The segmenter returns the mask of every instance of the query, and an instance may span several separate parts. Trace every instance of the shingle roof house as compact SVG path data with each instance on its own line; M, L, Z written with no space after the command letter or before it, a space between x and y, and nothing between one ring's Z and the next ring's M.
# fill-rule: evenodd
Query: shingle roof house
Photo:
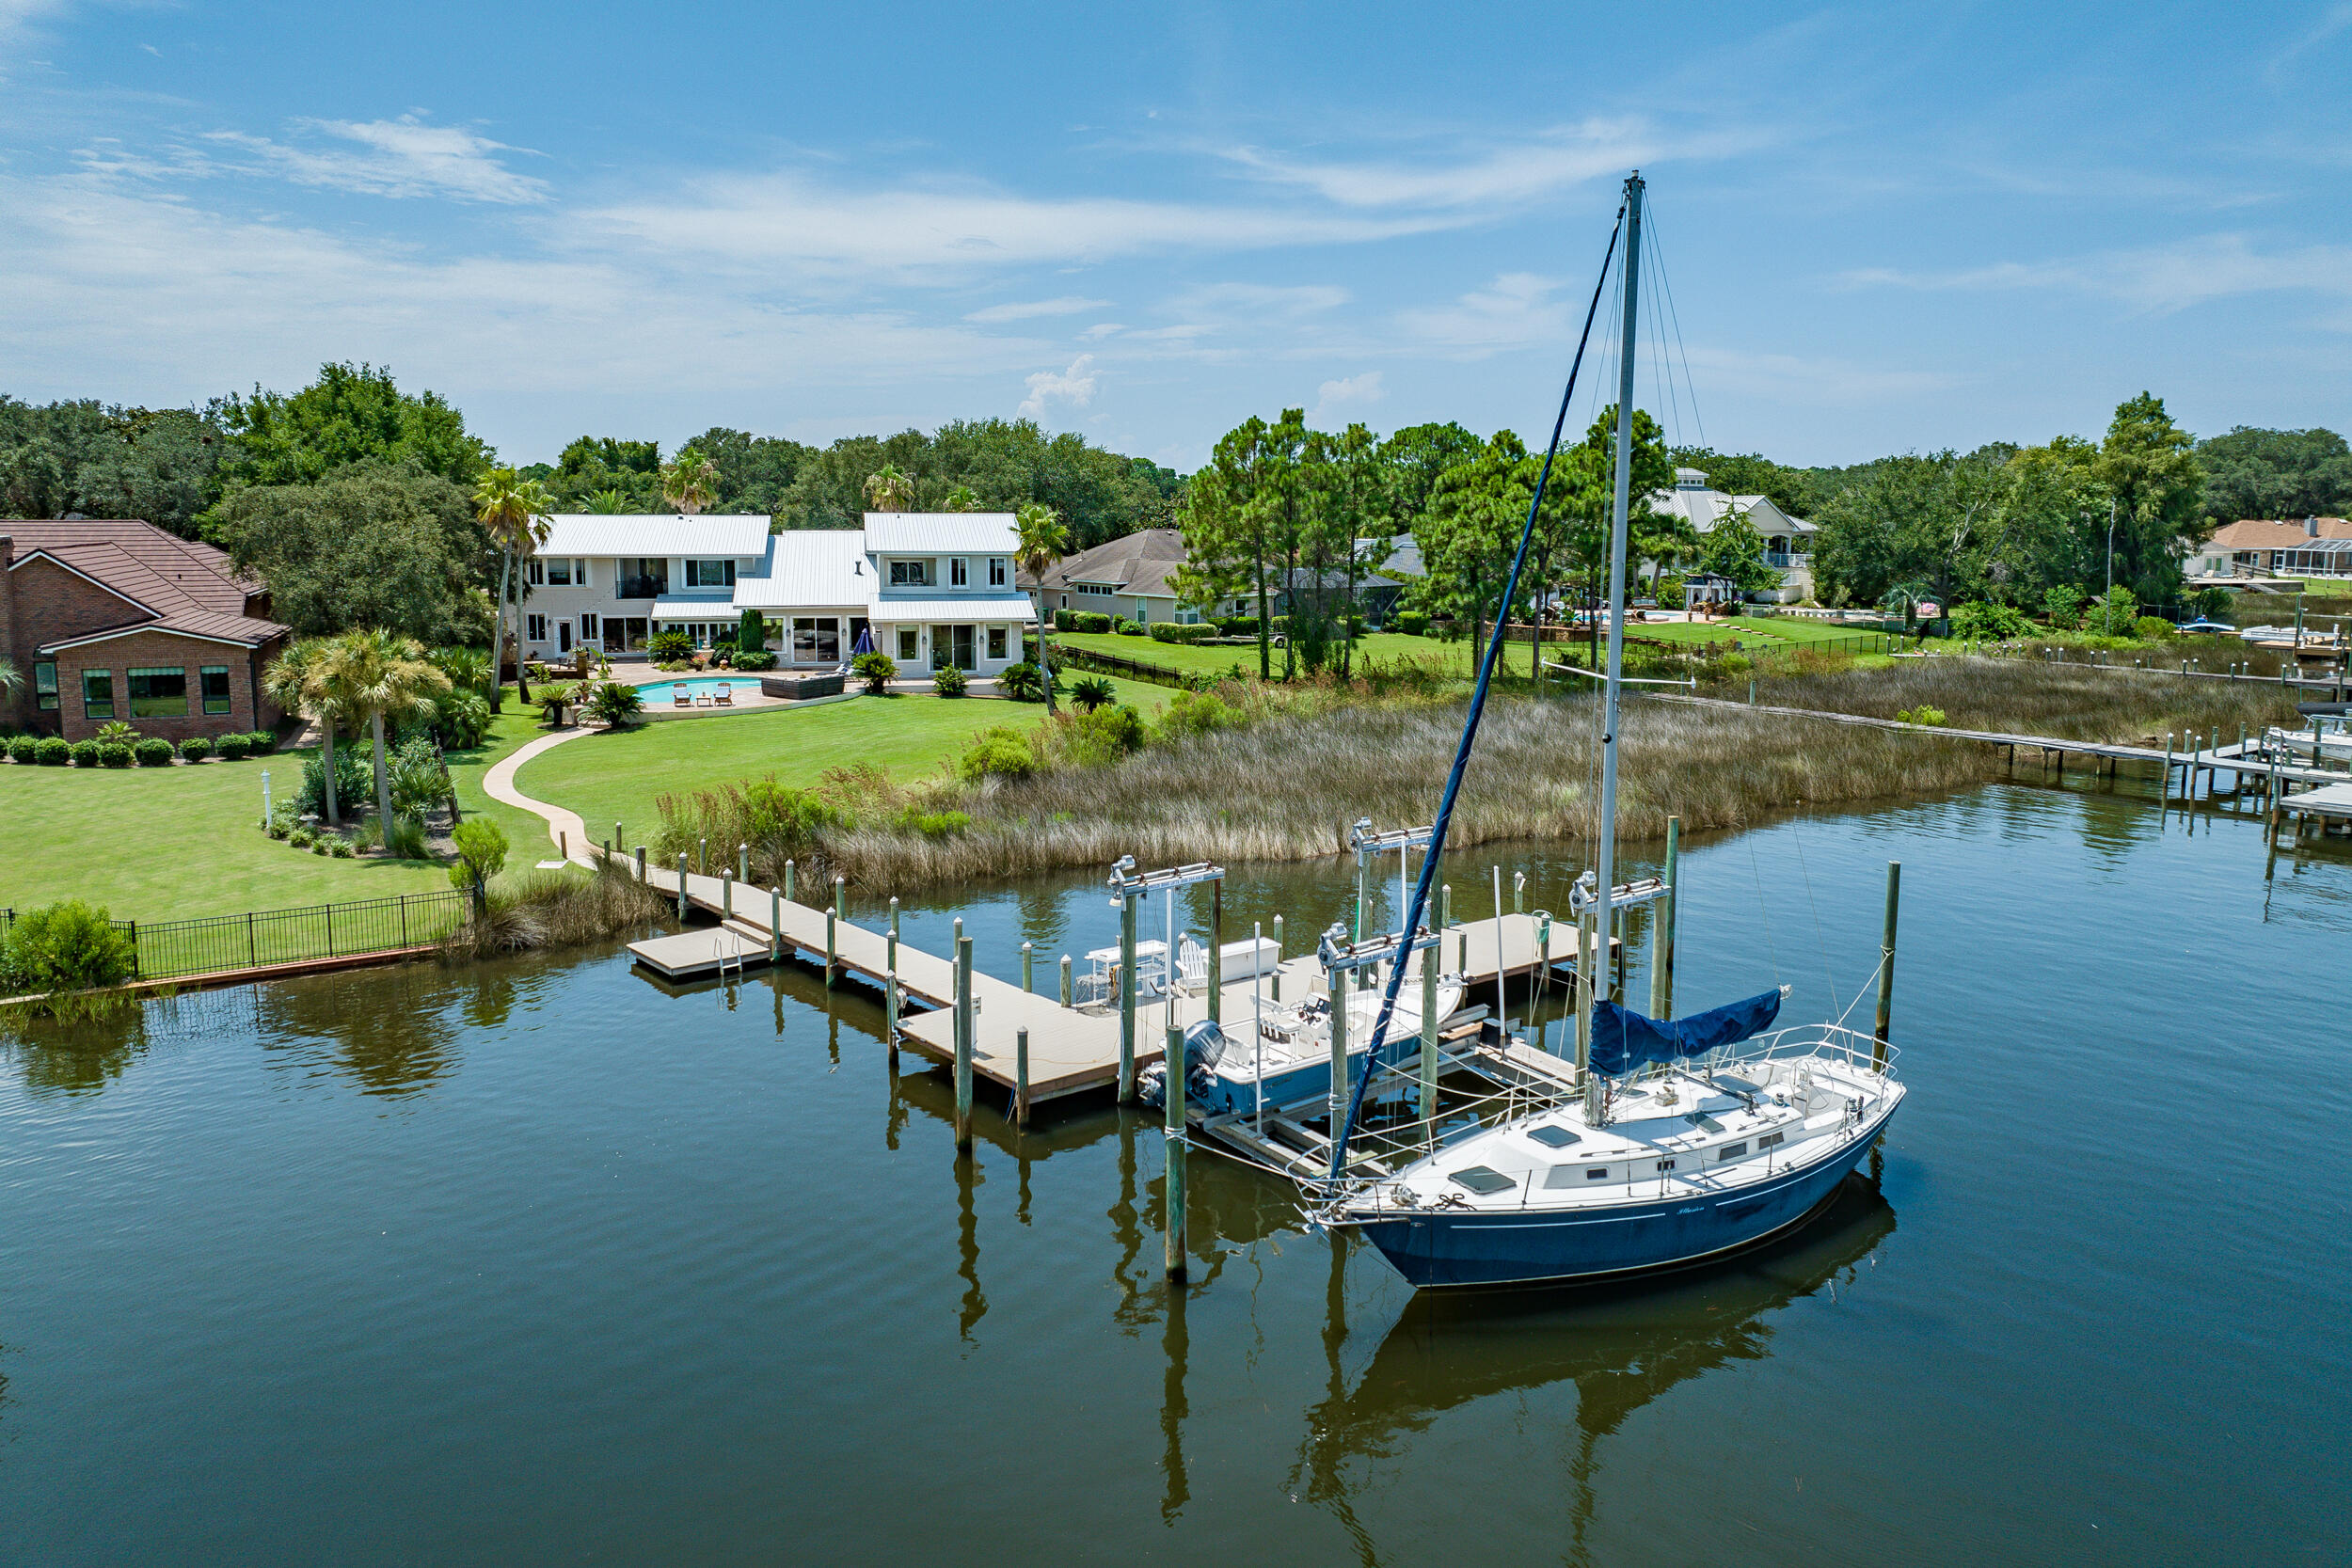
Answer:
M268 727L280 717L260 693L261 673L290 630L268 617L268 589L237 575L224 553L137 519L0 520L0 657L13 664L26 684L14 697L0 696L0 719L22 727L84 739L112 719L131 722L144 734L173 740Z

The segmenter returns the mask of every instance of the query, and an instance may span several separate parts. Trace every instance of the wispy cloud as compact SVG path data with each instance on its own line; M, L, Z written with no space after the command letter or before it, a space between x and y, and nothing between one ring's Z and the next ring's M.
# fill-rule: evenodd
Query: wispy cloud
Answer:
M2146 310L2167 314L2220 298L2257 293L2308 292L2352 296L2352 246L2321 245L2263 254L2242 234L2196 237L2169 245L2032 262L2006 261L1980 267L1940 272L1915 272L1884 268L1859 269L1840 275L1840 281L1851 287L1893 287L1923 291L2071 290L2105 295Z
M1110 301L1075 296L1063 296L1045 300L999 304L967 313L963 318L967 322L988 325L1080 313L1103 309L1110 305Z
M520 151L458 126L433 125L413 115L386 121L306 120L300 128L342 145L297 145L235 132L214 132L203 139L243 154L249 171L268 173L298 184L391 198L444 197L493 204L539 204L550 199L548 182L506 168L498 154Z
M1447 220L1424 216L1374 218L1285 207L1162 202L1106 198L1036 198L979 187L834 190L791 175L700 179L677 197L616 203L581 214L577 230L584 243L619 242L657 246L669 256L756 268L787 266L861 277L880 272L901 281L946 278L985 270L1051 263L1085 263L1137 254L1219 252L1375 241L1445 226Z
M1042 420L1052 403L1063 403L1074 407L1084 407L1091 402L1097 389L1097 378L1092 370L1094 356L1083 353L1072 362L1066 371L1060 372L1045 372L1031 374L1025 379L1029 395L1018 405L1018 413L1025 418Z
M1249 147L1230 150L1223 156L1270 182L1308 188L1334 203L1352 208L1457 209L1499 206L1524 200L1654 160L1662 150L1661 139L1641 120L1594 119L1533 138L1508 142L1451 160L1416 163L1310 161Z
M1361 372L1355 376L1324 381L1317 388L1317 402L1311 417L1324 419L1338 411L1377 404L1385 395L1383 372L1375 370Z
M1522 272L1500 275L1486 287L1465 293L1449 305L1406 309L1398 313L1397 325L1407 335L1431 347L1454 355L1478 357L1536 342L1556 341L1570 329L1572 306L1563 294L1564 281Z

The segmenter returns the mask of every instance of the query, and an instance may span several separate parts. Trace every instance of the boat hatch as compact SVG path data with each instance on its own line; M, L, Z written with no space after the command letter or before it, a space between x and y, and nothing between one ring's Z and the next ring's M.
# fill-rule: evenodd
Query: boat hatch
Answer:
M1720 1132L1724 1131L1723 1124L1706 1112L1696 1112L1687 1115L1683 1119L1708 1132Z
M1484 1196L1509 1190L1517 1185L1515 1180L1486 1166L1475 1165L1450 1173L1449 1180L1477 1194Z
M1548 1147L1557 1148L1569 1147L1580 1141L1578 1134L1564 1127L1554 1124L1545 1124L1530 1130L1528 1135L1535 1141Z

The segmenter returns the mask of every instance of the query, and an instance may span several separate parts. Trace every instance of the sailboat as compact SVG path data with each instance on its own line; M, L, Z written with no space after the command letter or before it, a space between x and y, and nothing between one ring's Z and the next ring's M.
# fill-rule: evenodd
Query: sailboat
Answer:
M1434 1121L1385 1138L1376 1158L1351 1165L1347 1156L1400 988L1393 974L1344 1116L1332 1130L1328 1173L1311 1192L1309 1217L1325 1227L1359 1228L1411 1284L1437 1287L1587 1281L1691 1264L1743 1249L1798 1223L1822 1206L1887 1126L1903 1097L1885 1042L1833 1024L1775 1029L1783 992L1777 989L1680 1020L1653 1020L1578 987L1589 1028L1579 1030L1579 1098L1552 1098L1440 1140ZM1624 235L1619 374L1596 879L1581 897L1583 918L1605 938L1617 911L1653 895L1649 885L1614 882L1617 735L1621 692L1643 180L1629 176L1610 251ZM1499 636L1487 650L1405 927L1417 931L1490 684ZM1502 604L1511 605L1584 353L1581 341ZM1587 341L1609 270L1606 259L1584 327Z

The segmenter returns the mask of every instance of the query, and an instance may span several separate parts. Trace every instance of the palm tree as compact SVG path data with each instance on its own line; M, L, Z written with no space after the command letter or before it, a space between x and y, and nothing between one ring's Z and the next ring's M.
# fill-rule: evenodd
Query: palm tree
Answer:
M689 446L679 452L674 461L661 467L659 476L665 500L682 514L694 515L716 499L716 485L721 474L712 460Z
M592 493L587 499L585 508L587 513L600 515L624 515L630 511L629 498L616 486Z
M980 499L968 484L959 483L950 490L941 503L941 510L949 513L971 513L983 509Z
M519 583L522 562L548 538L551 529L546 515L552 510L552 500L536 479L524 479L511 466L489 468L477 483L474 499L477 516L502 552L493 661L502 658L506 636L506 610L510 575ZM520 641L520 594L517 591L516 641L518 696L526 705L530 701Z
M24 683L22 676L12 662L0 658L0 694L12 695L21 690Z
M424 659L422 647L416 641L381 629L347 631L328 645L324 672L327 684L340 694L353 716L364 716L372 729L373 765L380 824L388 832L392 819L385 739L387 720L395 723L430 712L434 697L452 690L450 678Z
M1046 699L1049 714L1057 709L1052 669L1046 637L1050 622L1044 604L1043 576L1067 553L1068 534L1053 508L1033 501L1021 507L1016 515L1016 564L1030 577L1037 617L1040 662L1045 673Z
M304 638L290 644L264 669L262 693L281 710L313 717L321 724L325 810L329 826L340 826L334 748L336 728L343 714L340 691L329 685L326 675L331 643L325 638Z
M880 470L868 476L864 484L864 492L870 509L879 512L901 512L911 509L915 494L914 479L893 465L885 464Z

